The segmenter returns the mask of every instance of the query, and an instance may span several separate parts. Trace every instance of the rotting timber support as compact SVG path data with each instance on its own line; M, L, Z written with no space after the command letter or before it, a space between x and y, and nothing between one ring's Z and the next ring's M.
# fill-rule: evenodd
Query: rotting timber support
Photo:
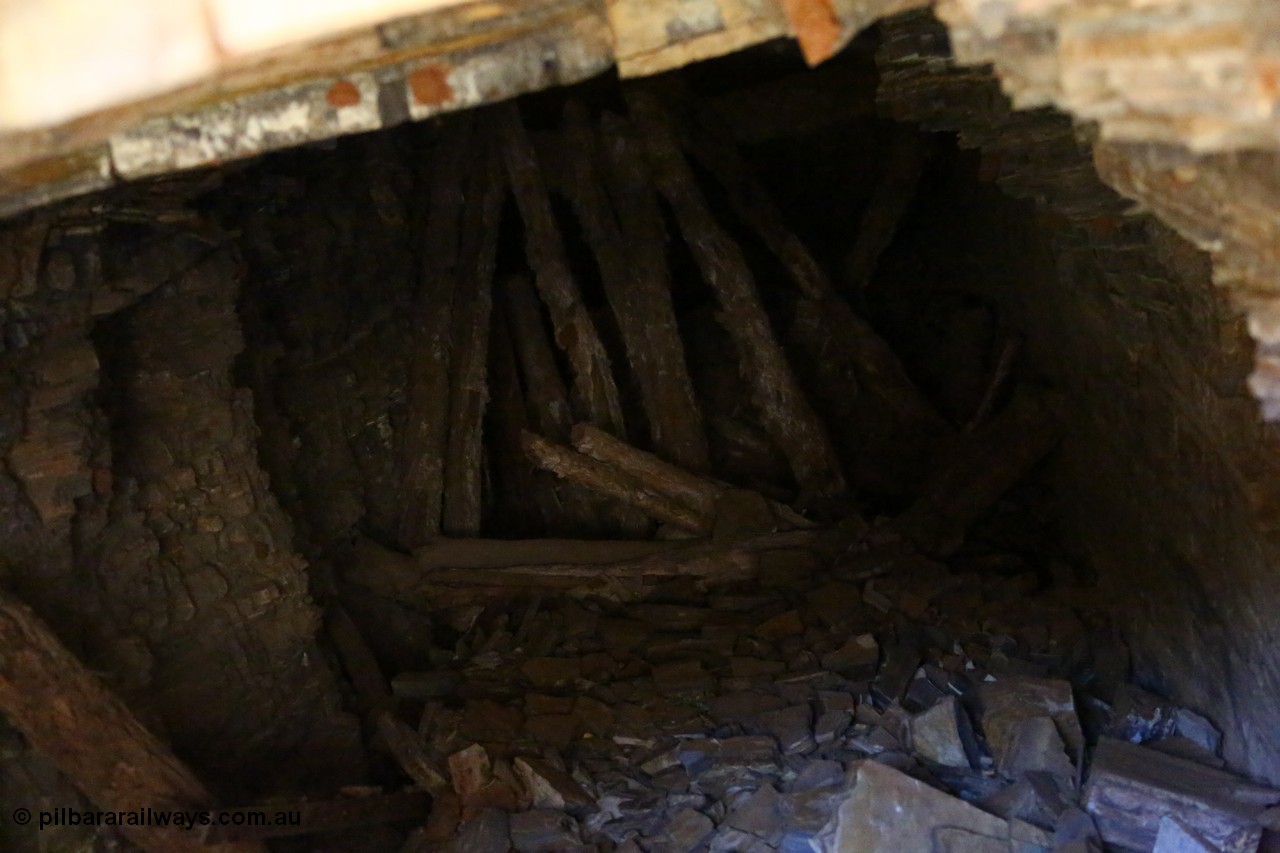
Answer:
M132 819L110 821L132 842L148 853L266 853L259 843L205 845L192 827L177 828L160 825L149 816L153 812L189 814L214 811L216 802L190 769L175 757L94 674L87 670L27 606L0 592L0 713L24 735L34 748L51 759L99 810L133 815ZM19 812L5 817L25 824ZM31 809L26 810L27 821L32 819ZM5 804L22 808L30 804Z

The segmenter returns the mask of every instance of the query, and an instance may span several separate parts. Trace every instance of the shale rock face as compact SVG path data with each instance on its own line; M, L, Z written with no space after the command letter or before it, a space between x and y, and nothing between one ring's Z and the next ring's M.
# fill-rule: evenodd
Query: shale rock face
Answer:
M117 625L132 632L149 652L148 679L157 693L142 706L160 719L180 752L214 779L250 774L260 777L266 790L319 781L327 766L345 772L358 751L353 719L341 713L334 677L315 643L320 613L308 595L305 564L293 551L290 529L257 463L252 401L247 391L232 386L233 361L243 346L234 306L241 277L234 251L216 248L99 332L112 382L109 410L113 423L113 528L102 544L99 569L104 594Z
M327 790L362 773L363 755L354 718L343 713L334 673L314 640L320 616L309 594L306 565L294 552L289 526L259 466L252 399L233 379L234 363L243 346L236 306L243 277L237 252L216 229L200 231L156 223L120 229L111 221L65 212L53 221L17 234L45 242L49 261L8 280L1 382L13 404L0 440L11 463L0 478L5 500L3 583L55 626L57 636L152 730L217 798L250 797L261 791ZM86 809L90 804L57 794L58 786L34 784L49 768L11 741L15 772L6 778L6 802L32 802L44 786L58 803ZM45 708L76 699L49 697Z
M1274 179L1267 155L1186 157L1157 147L1082 142L1068 117L1046 110L1015 111L987 72L950 62L942 28L928 16L916 13L885 22L877 62L883 76L877 98L894 117L960 133L961 144L981 150L991 178L1006 194L1036 203L1013 206L1036 217L1038 234L1001 215L1002 239L987 244L975 219L958 245L978 256L1007 258L1003 273L988 267L986 291L1028 330L1028 357L1087 404L1072 409L1060 466L1064 522L1098 566L1107 593L1131 612L1136 664L1152 679L1168 685L1191 706L1227 708L1237 722L1223 720L1226 754L1255 773L1276 779L1280 751L1243 733L1271 728L1280 716L1280 669L1273 652L1280 640L1268 611L1276 591L1271 567L1279 560L1268 532L1280 509L1276 432L1256 417L1256 407L1241 394L1251 364L1249 334L1269 340L1263 294L1274 286L1273 238L1243 249L1245 227L1233 205L1252 207ZM1207 282L1214 277L1257 297L1258 311L1248 330ZM966 193L938 209L929 233L942 237L951 218L981 210L983 193ZM1128 203L1110 185L1168 219L1128 215ZM1210 492L1227 513L1206 513L1204 496ZM1248 673L1212 661L1248 659ZM1077 31L1077 38L1102 37L1104 26ZM1033 299L1022 283L1035 279L1044 286ZM915 243L919 252L939 251L926 240ZM1187 489L1190 479L1205 483L1204 489ZM1241 252L1221 251L1225 243L1241 246ZM1123 371L1103 367L1126 362Z

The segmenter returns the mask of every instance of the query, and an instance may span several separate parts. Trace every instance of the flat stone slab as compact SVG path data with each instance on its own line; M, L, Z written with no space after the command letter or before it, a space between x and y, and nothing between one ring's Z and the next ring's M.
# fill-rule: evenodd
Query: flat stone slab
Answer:
M1280 801L1280 791L1261 787L1237 776L1151 749L1104 737L1096 749L1085 793L1085 809L1093 816L1105 843L1140 850L1152 850L1160 830L1160 820L1167 815L1179 816L1187 828L1224 853L1254 853L1259 845L1262 829L1259 819L1266 807Z
M1025 720L1038 717L1048 717L1054 721L1069 756L1079 756L1084 745L1084 737L1075 710L1071 686L1067 681L1015 676L981 684L977 690L982 709L981 724L989 745L998 765L1003 765L1012 749L1019 730Z
M864 761L855 766L853 792L838 808L834 853L902 853L906 851L934 851L935 833L940 828L988 837L1001 843L1008 850L1009 823L894 769L871 761ZM973 845L974 839L957 837L957 845Z
M959 730L958 703L954 697L947 697L929 709L911 718L909 728L911 745L917 754L929 761L946 766L966 768L970 766L962 737Z

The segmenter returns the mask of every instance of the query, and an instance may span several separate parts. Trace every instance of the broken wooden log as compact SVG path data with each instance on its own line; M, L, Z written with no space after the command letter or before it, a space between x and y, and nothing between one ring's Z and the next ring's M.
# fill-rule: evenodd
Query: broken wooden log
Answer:
M508 595L516 592L542 589L550 591L581 586L602 579L639 579L683 576L727 580L749 577L754 571L754 555L763 551L804 549L812 540L806 536L768 541L767 536L780 537L808 532L793 531L786 534L768 534L753 540L742 540L732 545L683 545L666 552L626 562L592 565L568 564L551 564L532 566L513 566L483 570L442 569L422 577L439 586L492 586L507 589Z
M887 343L856 315L841 297L820 299L799 298L796 303L793 321L788 331L788 344L798 376L802 377L817 408L840 441L838 449L856 491L874 495L913 496L935 463L935 456L950 444L955 431L923 396Z
M913 541L924 552L934 556L948 556L962 544L966 530L1055 446L1061 437L1060 401L1056 395L1022 390L991 422L963 437L950 461L927 481L918 500L893 522L893 528Z
M684 543L647 540L591 540L551 539L505 540L441 538L410 556L392 551L364 538L356 543L345 578L373 590L380 590L393 599L417 603L430 609L470 603L492 597L507 597L540 585L562 592L592 579L591 566L628 565L675 549ZM478 593L473 589L452 589L435 581L452 577L467 576L480 586L490 586L492 594ZM515 590L503 591L495 573L514 567ZM530 570L536 574L546 567L545 577L529 579ZM573 566L573 571L566 573L565 566Z
M137 720L129 709L59 641L50 629L26 605L0 592L0 713L101 810L138 813L148 810L208 811L213 805L212 797L189 768ZM265 853L265 848L253 843L227 843L207 847L193 831L141 822L136 826L123 821L119 831L142 850L163 853L223 851L227 853Z
M566 441L573 421L573 407L560 375L552 342L548 336L541 305L527 276L510 276L504 282L505 303L513 339L525 382L525 392L529 417L545 435ZM582 534L611 529L632 537L648 535L648 523L643 515L624 505L604 505L589 491L572 482L559 482L547 472L538 470L539 487L544 496L544 512L549 526ZM516 439L522 456L527 458L522 435ZM551 518L558 518L560 523L552 525Z
M882 493L892 490L891 482L902 481L908 493L919 477L911 474L929 461L927 451L952 433L948 424L924 396L889 345L841 298L826 272L796 233L788 226L764 185L753 175L733 141L686 88L673 80L662 87L670 102L681 105L680 141L691 157L719 183L733 209L786 270L800 294L787 341L802 357L796 368L808 367L803 376L816 407L841 440L839 449L846 473L854 485ZM883 459L901 454L907 456L909 464L881 472Z
M567 391L557 368L553 346L548 334L537 296L528 277L513 274L502 281L502 295L512 341L523 381L528 413L533 430L560 440L566 439L574 421Z
M724 544L704 541L654 542L535 540L508 542L476 540L453 543L446 540L422 552L427 568L414 556L397 553L367 541L361 543L343 578L394 600L429 611L460 605L537 594L625 596L641 597L646 579L690 577L714 581L733 581L753 576L762 557L773 552L814 552L822 547L820 530L804 530L761 535ZM457 548L461 564L469 551L472 558L467 566L438 564L439 554ZM498 556L517 556L526 549L539 562L498 565ZM559 549L561 560L589 558L598 562L551 562ZM606 561L612 551L616 559Z
M542 174L516 105L512 103L496 109L506 169L525 228L526 251L538 291L549 313L556 343L566 355L572 370L575 402L588 420L617 434L625 434L618 392L606 352L574 281L559 230L556 224Z
M813 523L784 504L770 500L748 490L736 489L728 484L691 473L636 448L588 424L577 424L571 434L573 445L580 452L642 482L645 486L686 506L700 515L709 528L713 526L727 495L732 492L749 492L765 505L766 513L776 521L776 525L794 528L813 527Z
M777 446L763 429L753 422L726 414L709 415L707 422L710 433L715 439L713 446L718 467L728 472L734 472L734 479L775 500L788 500L793 492L780 484L789 482L789 466Z
M419 287L413 309L413 349L409 356L406 393L408 407L399 447L402 507L397 538L402 546L409 548L423 544L439 532L443 502L444 462L447 443L452 314L465 196L467 154L472 144L474 116L464 115L443 125L443 136L434 152Z
M530 427L506 310L492 310L490 340L489 379L491 398L487 412L488 441L485 447L494 482L492 514L502 520L504 529L509 535L528 536L540 534L559 518L559 505L549 484L541 481L520 445L522 432Z
M671 206L702 274L719 301L723 325L733 338L743 379L752 387L752 399L763 425L786 455L802 491L815 497L843 493L845 486L839 460L822 423L801 390L774 335L755 285L754 277L738 245L714 217L698 189L695 177L678 146L675 131L658 98L651 92L633 84L624 90L632 116L643 135L649 160L659 190Z
M492 289L500 216L506 190L496 152L485 146L478 155L483 164L474 169L467 194L468 206L463 215L459 280L452 315L452 346L448 424L444 473L443 530L449 536L478 536L482 518L482 432L484 412L488 401L487 358L493 299ZM492 133L482 134L481 143L492 143ZM481 129L491 127L482 118Z
M395 792L343 797L327 800L292 802L272 802L226 810L226 825L210 826L204 834L205 844L246 843L262 842L268 839L297 836L374 826L403 821L424 821L429 813L433 797L426 791L404 790ZM266 849L255 844L251 849ZM202 851L215 848L200 846Z
M798 320L791 330L793 342L805 347L817 358L830 357L830 340L841 340L836 352L848 354L833 371L843 377L854 376L856 392L845 391L839 396L856 397L859 409L878 408L893 416L901 432L928 441L935 435L946 435L947 425L911 379L891 347L839 295L830 278L797 234L788 226L769 193L746 164L734 141L721 130L720 125L685 88L672 80L662 88L672 102L682 105L681 143L689 153L720 184L736 213L757 235L792 278L805 303L797 308Z
M738 217L759 236L762 244L779 260L799 292L787 343L797 357L794 367L820 415L840 442L837 451L854 491L911 495L932 462L932 451L951 436L951 427L919 389L889 345L839 295L826 272L796 233L788 226L768 192L746 164L736 146L687 88L674 81L663 81L664 100L678 105L680 141L688 154L718 182Z
M668 266L667 235L656 190L647 167L643 144L621 117L607 113L601 120L606 178L635 279L633 288L637 311L645 311L649 335L655 339L652 349L654 368L662 377L664 422L650 428L657 449L668 448L670 460L695 472L709 471L710 461L708 443L678 327L674 322L674 307L671 303L671 274Z
M565 111L565 125L557 144L561 188L573 207L600 269L602 284L618 326L637 385L655 450L665 458L692 471L706 471L709 466L707 443L688 371L672 302L663 227L655 193L645 171L643 156L635 140L626 138L615 116L602 119L605 138L589 124L582 105L572 101Z
M449 790L449 784L436 761L430 756L419 733L388 711L384 711L377 716L376 725L379 737L405 774L423 789L428 791L435 797Z
M510 276L504 280L501 292L512 343L523 381L523 389L527 417L534 432L560 440L568 439L573 420L568 394L561 379L538 299L530 281L525 276ZM550 527L554 518L562 519L562 525L585 533L600 529L600 518L587 494L571 484L557 484L553 476L543 472L535 472L535 478L544 497L541 503L545 521ZM521 459L526 460L522 432L513 437Z
M705 107L696 103L688 89L673 79L663 85L664 101L678 105L680 119L678 127L680 143L690 156L720 184L736 214L757 233L766 247L776 256L791 276L802 294L812 299L824 299L834 291L824 271L795 232L788 227L764 186L755 178L732 140L721 131L715 119L705 114Z
M647 487L680 503L708 521L714 517L717 501L728 487L707 478L693 474L652 454L641 451L607 433L588 424L577 424L569 435L576 450L641 482Z
M702 534L709 532L708 519L690 507L651 487L645 482L617 468L526 431L524 438L524 448L530 459L539 467L575 484L639 510L655 520L673 525L693 533Z

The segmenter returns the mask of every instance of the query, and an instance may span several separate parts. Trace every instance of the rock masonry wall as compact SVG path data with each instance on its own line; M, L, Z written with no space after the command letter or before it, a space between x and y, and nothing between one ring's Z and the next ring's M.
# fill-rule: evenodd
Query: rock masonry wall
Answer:
M1210 286L1209 261L1155 218L1135 212L1097 176L1089 160L1117 164L1112 145L1091 143L1068 118L1050 109L1014 111L987 69L957 67L948 57L947 34L928 13L910 13L883 23L880 102L896 118L959 132L962 145L981 149L986 171L1007 194L1035 202L1036 220L1050 238L1041 267L1056 270L1027 287L1008 287L992 296L1024 321L1039 367L1074 390L1078 400L1063 465L1067 518L1103 574L1102 581L1134 615L1133 638L1148 679L1166 685L1192 706L1230 709L1226 753L1253 772L1274 777L1280 757L1260 735L1280 719L1280 707L1271 701L1280 679L1274 627L1265 615L1278 594L1271 520L1276 518L1276 461L1274 432L1260 422L1243 387L1250 344L1233 307ZM986 248L998 259L1036 241L1030 228L1006 221L996 227L1007 236ZM975 237L993 230L974 226Z

